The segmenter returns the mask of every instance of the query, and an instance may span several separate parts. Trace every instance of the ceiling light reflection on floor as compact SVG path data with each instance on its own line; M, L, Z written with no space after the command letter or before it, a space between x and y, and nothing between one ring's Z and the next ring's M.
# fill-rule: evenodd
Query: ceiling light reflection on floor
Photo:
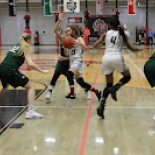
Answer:
M34 151L37 151L38 149L38 147L36 146L34 146Z
M54 143L56 142L56 139L52 137L45 137L45 142L49 142Z
M119 148L118 147L114 147L113 150L114 155L118 155L119 151Z
M98 143L104 143L104 141L103 137L96 137L95 142Z

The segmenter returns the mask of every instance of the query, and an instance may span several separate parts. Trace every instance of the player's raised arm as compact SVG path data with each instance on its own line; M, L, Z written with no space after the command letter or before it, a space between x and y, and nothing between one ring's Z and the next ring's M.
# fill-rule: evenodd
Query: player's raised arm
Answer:
M58 21L56 23L54 27L54 33L62 43L63 39L63 36L60 34L59 27L60 24L62 20L63 22L64 17L64 14L65 13L61 12L60 11Z

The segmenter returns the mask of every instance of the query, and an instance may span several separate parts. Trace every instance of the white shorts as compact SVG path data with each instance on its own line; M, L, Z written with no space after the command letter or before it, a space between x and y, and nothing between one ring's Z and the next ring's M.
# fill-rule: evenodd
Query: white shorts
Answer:
M76 70L80 73L82 73L82 71L85 65L84 66L84 61L80 59L81 60L78 60L70 61L70 68L74 68Z
M104 75L108 75L115 71L115 70L120 73L125 71L129 69L128 68L126 64L124 62L124 57L123 59L122 55L116 54L117 55L113 54L115 55L104 55L102 58L102 71Z

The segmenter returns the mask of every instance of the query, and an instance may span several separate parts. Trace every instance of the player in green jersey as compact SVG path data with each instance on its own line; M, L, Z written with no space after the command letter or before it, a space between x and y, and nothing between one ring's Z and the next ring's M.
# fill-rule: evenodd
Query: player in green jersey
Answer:
M21 35L19 39L20 39L20 43L13 46L9 51L2 62L0 66L0 77L2 84L3 87L0 92L0 96L2 96L7 89L9 85L10 85L15 88L19 86L20 86L24 87L27 91L28 105L28 110L26 113L25 118L29 119L36 118L41 118L45 117L37 112L36 111L34 106L33 106L35 98L35 89L33 84L29 79L29 78L19 71L19 68L24 62L26 59L27 64L33 69L40 72L45 74L51 72L48 70L44 70L42 69L37 65L33 62L30 54L32 42L31 37L31 31L30 31Z
M155 52L154 52L146 63L145 62L144 68L144 72L145 76L147 79L151 87L155 90ZM153 120L155 120L155 114L153 117Z

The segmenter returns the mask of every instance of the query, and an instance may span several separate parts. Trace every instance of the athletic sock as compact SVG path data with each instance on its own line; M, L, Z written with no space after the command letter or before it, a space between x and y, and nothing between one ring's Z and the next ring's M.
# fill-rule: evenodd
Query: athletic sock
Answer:
M96 93L99 91L93 87L89 90Z
M53 86L49 85L48 88L48 92L49 90L52 94Z
M70 87L70 91L73 96L74 94L74 87Z

